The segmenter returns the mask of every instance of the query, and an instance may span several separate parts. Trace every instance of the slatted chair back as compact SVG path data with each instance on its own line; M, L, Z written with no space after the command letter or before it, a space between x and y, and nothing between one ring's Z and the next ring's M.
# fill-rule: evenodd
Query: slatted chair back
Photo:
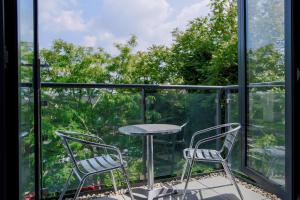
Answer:
M225 134L226 134L223 145L220 152L225 155L224 159L227 159L230 154L232 150L237 137L239 131L241 127L240 124L236 123L231 123L224 129L227 129Z
M77 166L75 157L73 152L71 148L70 149L69 140L72 140L72 137L70 137L63 131L55 131L55 134L61 138L61 141L64 148L67 153L67 154L69 158L72 162L74 166Z
M102 142L104 143L102 139L98 137L91 135L85 134L69 131L64 131L58 130L54 132L57 135L61 138L63 146L65 149L69 158L72 162L73 166L79 171L82 172L82 170L78 165L78 161L77 161L74 153L70 145L71 142L75 142L83 144L90 142L90 140L94 140L102 143ZM81 138L83 139L80 139Z

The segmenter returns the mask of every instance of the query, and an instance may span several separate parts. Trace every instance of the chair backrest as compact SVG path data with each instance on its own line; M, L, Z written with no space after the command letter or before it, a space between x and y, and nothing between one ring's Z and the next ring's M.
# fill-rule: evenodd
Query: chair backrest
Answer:
M224 153L225 153L225 160L229 156L232 150L234 144L236 140L238 134L241 127L242 126L238 123L230 123L225 125L226 133L225 131L226 136L224 140L223 147L222 145L221 152Z
M61 138L63 146L66 151L68 155L68 156L73 163L75 167L76 166L77 166L76 160L73 152L71 148L70 149L69 140L72 141L75 139L69 135L73 133L73 132L57 130L56 132L55 130L55 134ZM76 133L74 133L75 134L76 136Z
M55 131L56 136L57 135L61 138L62 142L63 145L68 155L68 156L72 162L73 165L80 171L79 167L78 167L76 158L74 153L70 146L69 142L75 142L79 143L84 144L88 141L95 140L98 142L104 143L102 139L94 135L85 134L71 131L66 131L59 130ZM90 140L87 140L88 139Z

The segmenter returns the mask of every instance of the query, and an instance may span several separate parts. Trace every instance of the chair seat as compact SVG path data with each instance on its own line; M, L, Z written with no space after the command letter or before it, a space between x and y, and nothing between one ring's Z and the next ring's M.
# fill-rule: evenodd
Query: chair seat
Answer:
M113 155L106 155L104 156L100 156L84 160L78 161L78 165L81 170L85 173L92 173L104 171L117 168L121 166L121 163L120 163L118 158L114 158L116 159L112 158L117 156ZM124 167L126 167L126 163L124 160Z
M223 159L218 151L209 149L197 149L196 154L195 160L196 158L196 160L215 161L222 161ZM190 159L192 159L193 155L195 149L193 148L187 148L183 150L185 158Z

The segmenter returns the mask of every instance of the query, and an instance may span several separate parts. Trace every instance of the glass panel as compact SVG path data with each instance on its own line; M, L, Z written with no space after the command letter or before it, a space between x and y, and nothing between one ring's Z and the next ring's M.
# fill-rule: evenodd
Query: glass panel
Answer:
M146 115L147 123L163 123L181 125L187 122L188 123L180 133L169 135L158 135L154 136L154 169L155 177L176 176L181 176L183 166L185 161L182 154L184 148L188 147L193 133L199 130L210 127L215 125L216 113L216 92L205 93L202 91L174 90L159 90L161 91L149 92L147 94L147 111ZM197 163L193 169L195 173L206 172L213 171L215 166L207 163ZM211 143L209 147L212 148L216 148L216 143ZM209 133L210 134L214 134L217 132ZM196 138L197 140L201 138Z
M34 193L34 141L33 122L34 124L33 116L33 90L32 85L29 84L25 86L24 83L32 83L32 78L33 46L33 0L22 0L24 1L19 1L20 5L19 14L20 40L20 69L20 80L21 84L20 91L20 131L19 135L20 139L20 180L20 199L24 199L28 198L33 197Z
M120 148L123 154L124 158L128 163L128 170L131 181L136 181L142 179L143 175L143 143L141 137L131 137L123 135L118 132L118 128L124 125L142 123L141 116L142 112L141 107L141 91L137 90L130 91L125 89L124 90L106 89L93 89L43 88L42 93L42 135L43 141L42 145L43 163L43 188L49 193L43 193L46 196L56 195L52 192L58 192L63 186L71 170L71 164L63 147L60 138L57 137L54 132L59 129L76 131L84 133L91 133L100 137L108 144L116 146ZM107 173L99 176L94 176L94 179L88 180L85 185L86 189L90 189L95 187L87 187L93 185L98 189L110 187L112 186L111 178ZM89 155L84 146L81 146L77 144L72 145L74 153L78 156ZM79 181L73 176L69 189L76 188ZM122 176L116 176L118 186L124 183Z
M285 68L284 63L284 0L247 0L247 52L248 110L247 161L247 165L261 174L273 182L283 186L285 185L285 111L285 93L284 82L285 76L284 72Z
M239 120L239 94L237 89L229 89L225 94L226 99L225 116L226 123L231 123L238 122ZM233 170L241 172L241 133L237 138L232 151L229 157L228 156L228 161L230 166Z
M284 104L285 96L284 89L272 88L264 91L252 89L249 98L249 113L248 136L248 165L264 175L273 181L281 185L284 185L285 165L285 139L284 135L285 131L284 124L284 119L285 115Z
M128 168L130 180L136 182L144 179L145 167L145 150L142 137L132 137L121 135L118 131L118 127L130 124L143 123L142 96L141 89L96 89L42 88L42 137L43 141L42 145L43 161L43 188L45 188L44 197L50 197L60 190L67 179L71 166L60 140L53 132L58 129L64 129L77 131L86 133L89 132L98 135L108 144L114 145L120 148L124 155L124 159L128 162ZM184 161L182 157L182 151L189 143L191 136L195 131L215 125L216 105L216 92L191 91L183 90L170 90L146 91L146 123L169 123L181 125L187 121L190 121L183 132L178 135L171 136L171 143L169 138L161 137L155 137L154 142L154 156L155 176L158 177L176 175L180 176ZM111 179L108 175L101 175L89 180L85 186L88 189L98 188L102 189L112 186ZM216 165L210 165L197 163L194 168L194 172L207 172L213 170ZM74 151L79 152L77 156L83 156L86 152L86 148L73 144ZM78 184L73 176L70 189L76 188ZM117 176L118 185L123 185L124 181ZM210 147L215 149L216 143L212 143ZM168 142L167 146L164 142Z

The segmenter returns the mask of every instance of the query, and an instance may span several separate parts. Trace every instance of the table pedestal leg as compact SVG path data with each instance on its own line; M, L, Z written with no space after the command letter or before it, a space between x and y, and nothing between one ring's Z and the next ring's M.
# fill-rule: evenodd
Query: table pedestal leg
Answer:
M148 135L147 138L147 162L148 178L148 189L151 190L153 189L154 185L154 169L153 165L154 167L153 160L153 135Z
M154 189L154 171L153 152L153 135L147 135L147 164L146 162L147 168L148 188L145 190L141 188L137 188L133 189L133 195L140 198L149 200L153 200L155 198L161 197L169 195L176 194L177 192L175 189L171 188L164 188L166 187L158 188Z

